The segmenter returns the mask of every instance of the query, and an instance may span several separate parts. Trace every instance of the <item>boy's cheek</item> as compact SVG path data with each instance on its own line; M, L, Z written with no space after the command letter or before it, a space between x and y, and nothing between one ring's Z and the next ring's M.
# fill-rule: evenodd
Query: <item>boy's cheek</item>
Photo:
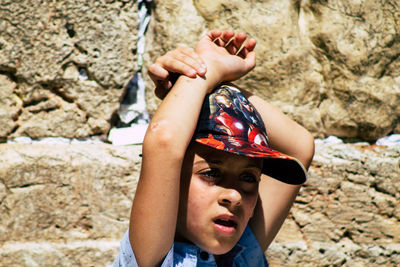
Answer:
M254 195L249 199L247 207L244 209L246 209L246 213L249 218L249 219L254 215L254 211L258 200L259 198L257 193L256 195Z

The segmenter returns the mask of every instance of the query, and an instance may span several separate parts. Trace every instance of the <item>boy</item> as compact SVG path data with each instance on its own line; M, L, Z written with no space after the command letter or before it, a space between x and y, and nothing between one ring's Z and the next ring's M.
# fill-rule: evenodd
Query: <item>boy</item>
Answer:
M233 85L223 85L214 90L218 84L240 78L255 67L255 41L242 33L236 35L231 31L220 32L213 30L201 39L195 49L179 48L158 59L149 69L150 76L156 83L156 94L165 98L154 115L145 136L144 142L141 174L132 206L129 230L121 243L121 252L113 265L120 266L268 266L263 253L275 236L284 220L305 177L305 173L300 163L293 158L271 150L268 145L297 158L304 166L308 167L314 154L313 139L307 131L261 99L246 93L253 106ZM267 123L269 134L268 139L259 114L253 109L254 105ZM171 73L183 74L173 85ZM268 178L265 173L284 182Z

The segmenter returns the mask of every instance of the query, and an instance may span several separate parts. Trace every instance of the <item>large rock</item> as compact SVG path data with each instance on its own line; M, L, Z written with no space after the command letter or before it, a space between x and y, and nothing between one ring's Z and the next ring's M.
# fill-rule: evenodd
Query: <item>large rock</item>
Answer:
M397 104L400 100L400 84L398 67L400 63L398 58L400 54L400 41L398 33L400 28L400 7L397 1L388 1L381 3L371 0L358 2L350 1L330 1L323 3L307 3L303 5L302 14L304 14L304 28L307 32L307 38L311 43L317 59L322 66L324 78L326 82L325 90L326 96L320 104L321 116L323 120L326 133L350 138L355 137L367 140L373 140L380 136L384 136L394 130L399 123L400 111Z
M118 238L126 229L126 222L135 188L140 167L140 147L114 147L107 145L16 145L0 145L0 165L0 184L3 188L0 192L1 209L0 228L0 242L9 241L61 241L82 240L104 238Z
M117 147L109 145L33 145L1 144L0 152L0 266L103 266L112 261L118 252L120 239L127 229L131 203L134 195L140 168L140 146ZM308 181L302 189L291 212L282 229L266 254L272 266L396 266L400 259L400 146L390 148L383 146L337 144L337 145L317 144L315 159L310 169Z
M230 28L248 33L258 41L257 50L257 67L239 83L274 103L317 136L336 135L343 138L373 141L392 132L398 132L400 127L399 120L400 87L399 70L400 40L398 36L400 21L400 5L395 1L377 2L372 0L358 1L257 1L198 0L191 2L180 0L172 1L157 1L152 38L153 49L149 52L153 58L181 42L192 46L206 30L214 28L223 29Z
M8 136L17 126L16 119L21 111L22 107L22 102L14 93L16 85L13 81L6 76L0 74L0 126L1 124L0 132L0 141Z
M318 144L316 148L316 154L309 172L309 178L299 195L289 218L285 223L283 228L267 253L275 266L396 266L400 260L400 214L399 210L400 200L400 147L389 149L384 146L373 146L362 144L355 145L341 144L336 145Z
M0 266L104 266L112 261L119 249L119 240L128 227L129 213L137 182L140 165L141 146L115 147L108 145L10 145L2 144L0 150Z
M4 75L17 84L17 88L12 84L8 84L7 97L13 99L18 98L23 107L17 116L11 108L8 112L13 121L7 128L0 133L1 137L29 136L35 138L47 136L82 137L108 132L112 115L118 109L124 87L133 73L137 38L137 6L129 1L107 1L106 3L97 1L58 1L54 2L30 1L10 1L6 0L1 2L0 17L5 19L0 20L0 77Z
M372 0L362 1L283 1L198 0L192 1L172 0L168 1L154 1L152 18L147 35L145 61L146 65L150 64L155 58L180 44L193 46L202 34L213 28L225 29L230 28L247 32L258 41L257 52L258 65L253 72L237 83L266 98L318 136L336 135L343 138L372 141L391 133L400 133L400 87L399 70L400 40L398 36L400 21L400 7L396 1L377 2ZM2 83L7 104L11 104L9 109L3 108L1 119L5 126L0 133L1 139L19 136L29 136L35 138L49 136L82 137L108 132L114 114L124 93L122 89L127 84L135 69L138 18L136 2L123 0L117 1L57 1L53 2L4 0L1 4L0 15L3 19L0 23L0 74L12 82ZM148 78L146 97L150 114L154 112L159 102L154 96L151 83Z

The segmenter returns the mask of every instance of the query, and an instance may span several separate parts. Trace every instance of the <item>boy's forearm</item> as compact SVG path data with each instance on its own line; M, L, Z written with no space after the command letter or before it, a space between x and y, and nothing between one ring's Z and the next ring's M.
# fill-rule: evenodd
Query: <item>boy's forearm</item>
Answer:
M271 148L292 156L298 159L307 170L310 165L314 154L314 138L307 130L284 114L279 109L257 96L251 95L249 98L250 101L261 115L265 124Z
M260 197L259 202L255 209L253 218L251 220L250 225L255 233L257 233L257 237L261 247L265 252L277 235L289 213L295 199L301 186L299 185L290 185L268 177L262 177L259 187L259 191Z
M149 126L149 130L146 136L148 137L152 135L155 130L156 136L158 135L157 131L167 130L175 137L177 142L174 145L174 150L178 150L184 153L191 139L196 127L197 121L204 98L208 91L209 91L217 85L218 81L209 76L203 77L189 78L185 76L180 76L172 89L165 98L155 113Z
M304 128L292 120L278 109L262 99L248 92L244 91L245 94L261 115L265 124L271 148L297 158L307 170L310 165L314 154L314 140L311 134ZM300 188L300 185L291 185L283 183L274 179L262 179L259 190L260 196L260 202L256 209L252 225L254 229L258 234L259 241L263 249L266 250L277 234L287 216Z

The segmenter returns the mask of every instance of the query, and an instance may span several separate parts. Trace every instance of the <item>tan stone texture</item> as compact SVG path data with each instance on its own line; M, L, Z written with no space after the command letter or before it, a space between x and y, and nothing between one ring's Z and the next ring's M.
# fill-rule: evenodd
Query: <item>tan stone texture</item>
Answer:
M23 104L21 109L16 115L14 110L8 110L8 127L0 132L1 137L29 136L35 138L52 136L75 137L84 137L96 134L103 134L108 132L112 115L118 109L124 86L132 75L135 68L137 33L137 5L129 1L13 1L3 0L0 5L0 75L5 76L13 82L6 87L2 81L3 94L7 93L7 97Z
M4 75L0 75L0 123L1 127L0 132L0 140L6 138L17 126L15 121L21 111L22 105L22 101L13 93L15 89L16 85L11 79Z
M371 0L357 1L293 1L289 0L277 1L255 1L199 0L193 1L194 10L185 0L157 1L152 38L153 49L149 51L152 58L175 47L178 42L193 45L201 33L213 28L226 29L230 28L246 32L257 41L257 67L239 83L272 102L311 131L317 136L337 135L343 138L373 141L390 133L398 133L400 112L398 107L400 102L399 58L400 52L399 32L400 28L400 4L396 1L375 1ZM192 30L188 34L187 26Z
M152 9L152 18L146 37L145 69L156 57L181 44L193 46L202 35L214 28L244 31L257 40L257 67L238 83L271 102L308 129L317 137L336 135L347 140L373 141L390 133L400 133L400 5L398 1L348 0L333 1L297 0L267 1L209 0L155 0ZM0 6L0 143L17 136L78 138L106 134L124 93L124 88L136 70L136 52L138 17L136 1L121 0L111 1L22 1L2 0ZM134 195L140 164L140 146L115 147L108 145L28 145L0 144L0 266L102 266L112 261L118 251L120 238L127 228L131 202ZM400 148L359 144L319 145L307 184L303 187L283 228L266 254L272 266L397 266L400 260ZM154 97L150 80L145 76L148 110L152 115L160 101Z
M111 261L118 251L119 240L127 228L130 209L138 177L141 148L137 146L127 147L115 147L108 145L12 145L2 144L0 150L0 266L104 266L107 261Z
M399 59L400 51L399 31L400 27L400 8L397 1L375 1L371 0L355 1L344 0L338 1L285 0L281 1L199 0L193 1L173 0L169 1L154 1L152 8L152 19L147 33L145 61L145 69L158 56L182 44L192 46L204 33L213 28L224 29L230 28L246 32L257 40L257 67L238 83L267 99L319 137L334 135L347 139L373 141L390 133L399 133L400 101ZM2 139L19 136L29 136L35 138L50 136L81 137L107 133L114 114L124 93L123 89L136 70L135 64L138 20L136 1L13 1L3 0L0 6L0 75L5 75L9 83L2 82L3 93L13 103L8 111L2 111L1 116L5 126L0 133ZM152 115L159 102L154 96L151 83L146 76L148 110Z
M127 229L131 203L134 195L140 168L141 146L130 146L120 147L103 144L95 145L35 145L1 144L0 149L0 236L0 266L102 266L112 262L118 252L120 239ZM280 232L266 254L272 266L396 266L400 259L400 147L373 146L364 144L340 144L336 145L318 144L314 161L309 172L309 179L302 189L289 216Z
M400 259L398 252L400 248L400 220L398 211L400 203L400 168L399 147L391 150L384 146L372 146L364 144L352 145L325 145L319 144L316 148L316 154L309 172L309 179L297 198L288 221L267 253L275 266L396 266ZM296 235L302 237L294 239Z

